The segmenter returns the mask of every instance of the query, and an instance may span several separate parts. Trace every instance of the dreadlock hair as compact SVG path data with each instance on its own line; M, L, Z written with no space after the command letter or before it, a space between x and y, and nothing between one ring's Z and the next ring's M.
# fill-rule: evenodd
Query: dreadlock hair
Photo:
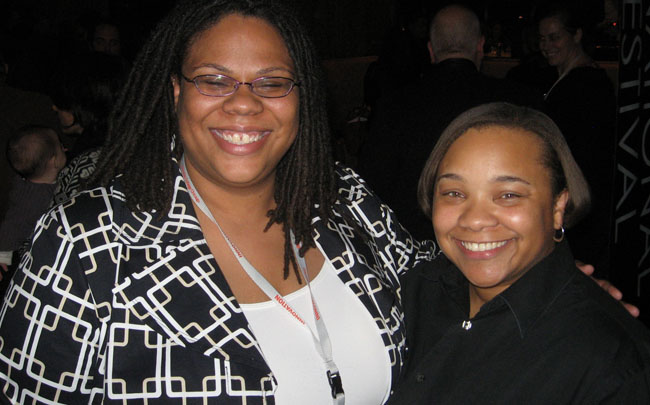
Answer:
M320 62L315 53L315 48L302 25L292 11L275 0L190 0L179 2L170 13L156 27L134 62L130 76L109 118L108 135L92 184L107 186L116 175L121 175L120 179L129 208L135 211L157 211L161 216L171 208L174 185L178 170L170 155L179 158L182 153L182 145L174 139L178 127L171 78L178 75L190 47L199 34L216 24L225 16L235 14L260 18L274 26L281 35L294 63L296 79L301 85L293 90L299 90L299 127L296 139L276 168L275 195L276 208L268 212L269 220L265 230L275 223L282 224L285 235L284 278L288 278L290 262L297 278L301 280L297 267L289 235L293 231L296 242L301 244L300 253L315 245L312 235L311 219L316 208L319 216L325 220L331 216L336 195L334 168L329 137L329 128L325 106L325 92L322 86Z

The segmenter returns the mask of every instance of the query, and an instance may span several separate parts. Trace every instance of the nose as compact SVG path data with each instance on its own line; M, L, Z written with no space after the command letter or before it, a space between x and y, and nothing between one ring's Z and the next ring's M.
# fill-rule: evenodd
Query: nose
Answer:
M546 40L542 39L541 38L538 42L538 43L540 50L544 50L546 47Z
M254 94L248 83L239 83L232 94L226 96L223 104L223 108L227 113L243 115L248 115L257 114L263 111L264 107L263 102L260 97Z
M486 202L478 201L468 201L465 205L465 209L460 216L458 222L461 227L474 231L480 231L484 229L496 226L498 223L496 216L491 211L490 206Z

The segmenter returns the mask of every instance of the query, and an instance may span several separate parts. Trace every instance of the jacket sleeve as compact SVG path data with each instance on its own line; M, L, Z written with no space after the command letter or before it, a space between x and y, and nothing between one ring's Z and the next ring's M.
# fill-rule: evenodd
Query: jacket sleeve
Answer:
M75 248L75 239L61 208L60 214L53 210L41 217L37 225L30 250L22 257L20 265L5 295L0 315L0 384L2 388L2 397L12 403L38 403L50 401L58 403L100 403L102 382L97 370L99 343L104 331L99 316L102 311L96 307L81 264L80 257ZM74 225L83 228L81 224Z
M358 224L363 228L364 232L371 240L371 245L375 248L377 263L383 267L383 271L397 277L420 262L433 260L439 252L434 242L429 240L420 242L414 239L408 231L401 225L392 209L382 201L352 169L339 166L338 171L340 180L339 195Z

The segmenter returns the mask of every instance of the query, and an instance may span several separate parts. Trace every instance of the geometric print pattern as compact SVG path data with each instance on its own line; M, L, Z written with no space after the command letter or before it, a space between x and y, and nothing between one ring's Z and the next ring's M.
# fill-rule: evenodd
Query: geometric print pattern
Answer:
M68 199L73 195L78 194L82 189L85 183L90 177L95 170L97 162L101 153L100 149L92 149L83 152L74 158L61 170L57 176L56 187L54 191L53 205L60 203Z
M131 212L125 205L118 178L110 188L98 188L78 194L51 209L40 219L29 250L25 254L5 296L0 315L0 388L10 403L102 403L191 404L195 403L272 404L276 383L243 314L204 239L183 179L178 173L171 210L162 219L155 213ZM393 385L402 367L406 342L400 301L399 275L421 260L431 260L438 253L432 243L417 244L394 219L392 212L375 197L353 171L339 166L339 197L335 209L338 216L326 222L313 218L315 238L345 285L354 292L375 320L391 359ZM354 217L356 227L345 220ZM365 235L357 235L360 227Z

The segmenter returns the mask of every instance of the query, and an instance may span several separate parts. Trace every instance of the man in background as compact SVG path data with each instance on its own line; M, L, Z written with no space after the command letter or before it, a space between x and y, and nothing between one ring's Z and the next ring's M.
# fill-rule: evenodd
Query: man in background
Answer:
M397 76L383 83L388 90L379 101L371 119L370 133L359 157L358 171L383 200L396 212L401 223L418 239L435 239L430 221L420 210L417 200L417 186L420 173L441 132L459 114L470 108L487 102L502 101L542 108L542 96L535 91L516 83L486 76L479 71L484 57L483 48L485 41L477 15L468 7L453 4L440 9L434 16L430 25L428 46L431 63L430 69L418 83L404 85Z

